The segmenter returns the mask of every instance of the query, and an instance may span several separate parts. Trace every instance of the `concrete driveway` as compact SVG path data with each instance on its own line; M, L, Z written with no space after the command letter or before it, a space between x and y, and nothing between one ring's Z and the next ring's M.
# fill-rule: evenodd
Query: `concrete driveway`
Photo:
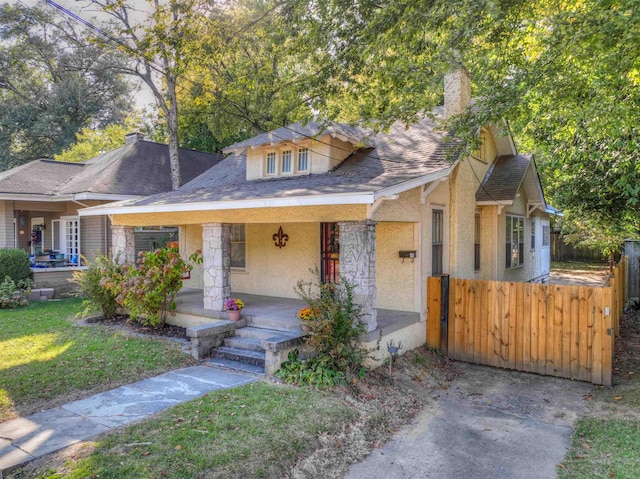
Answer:
M456 363L464 374L452 382L448 390L436 392L434 407L428 407L383 447L375 450L362 462L352 466L345 477L349 479L392 478L488 479L543 479L556 477L557 465L561 463L569 446L573 426L584 406L584 396L594 388L590 384L461 363Z

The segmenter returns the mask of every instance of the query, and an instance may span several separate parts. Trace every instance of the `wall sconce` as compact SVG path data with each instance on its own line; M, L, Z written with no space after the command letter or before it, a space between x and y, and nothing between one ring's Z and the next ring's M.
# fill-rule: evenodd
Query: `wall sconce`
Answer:
M289 240L289 236L283 232L283 230L281 226L280 225L278 232L272 236L272 238L276 247L281 248L285 246L286 246L286 242Z
M412 259L412 264L417 256L416 251L414 250L406 250L404 251L399 251L399 257L402 258L402 263L404 263L404 258L408 258Z

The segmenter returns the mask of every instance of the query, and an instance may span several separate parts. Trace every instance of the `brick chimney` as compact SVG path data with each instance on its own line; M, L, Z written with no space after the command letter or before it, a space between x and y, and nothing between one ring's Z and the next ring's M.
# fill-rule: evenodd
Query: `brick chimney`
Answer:
M461 113L470 105L471 97L471 92L470 77L468 71L462 65L458 63L445 75L444 82L444 116L446 120L453 116Z
M138 132L130 132L132 133L125 134L125 144L126 144L134 143L140 140L143 140L144 138L143 134Z

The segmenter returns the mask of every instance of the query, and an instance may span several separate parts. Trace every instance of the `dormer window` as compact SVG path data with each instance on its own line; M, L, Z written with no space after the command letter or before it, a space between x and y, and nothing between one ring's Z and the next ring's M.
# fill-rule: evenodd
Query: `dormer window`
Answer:
M292 155L292 150L284 150L282 153L282 174L290 174L293 172Z
M268 152L266 158L266 174L267 176L271 176L276 175L277 169L276 170L277 164L276 152Z
M280 148L270 149L263 153L264 157L263 170L262 177L268 177L287 176L299 174L308 174L310 170L310 157L308 148L299 148L296 146L284 145Z
M305 172L309 170L309 152L308 148L300 148L298 151L297 168L298 172Z

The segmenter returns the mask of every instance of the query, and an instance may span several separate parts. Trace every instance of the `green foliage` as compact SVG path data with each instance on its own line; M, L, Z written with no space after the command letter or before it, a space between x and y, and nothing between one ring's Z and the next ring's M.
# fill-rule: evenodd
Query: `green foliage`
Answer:
M19 306L24 306L28 304L26 297L29 293L32 286L31 279L21 280L16 283L11 277L6 276L4 280L0 285L0 309L6 309L15 308Z
M0 145L3 155L0 161L0 171L40 157L50 158L74 142L76 133L90 124L99 127L122 120L123 114L129 107L129 86L111 67L121 61L117 53L105 50L76 29L73 23L47 10L37 7L3 4L0 8L0 89L0 123L2 130Z
M83 259L83 263L88 264L86 270L82 270L74 271L71 281L79 286L78 295L85 297L82 304L83 309L79 314L84 318L94 311L100 311L105 318L109 319L116 316L119 305L112 290L103 286L104 283L110 283L114 281L122 275L122 267L118 264L117 260L112 260L105 256L100 256L90 263Z
M174 301L175 296L182 286L182 277L191 270L192 266L186 263L174 248L164 248L153 251L140 253L136 265L127 264L122 267L122 272L111 278L106 278L100 283L115 295L116 301L127 309L133 319L155 327L164 325L168 312L175 310L176 305Z
M311 357L303 360L296 351L290 354L288 359L275 375L287 382L320 386L331 386L344 383L355 377L363 377L366 373L364 363L371 351L362 347L360 337L366 330L366 326L361 320L361 307L354 302L353 287L344 277L337 283L305 282L299 281L296 287L296 293L309 304L310 311L315 311L311 318L305 321L310 333L305 339L306 345L312 352Z
M30 279L31 274L29 257L27 253L21 249L11 248L6 249L0 249L0 270L4 275L10 277L15 283Z

